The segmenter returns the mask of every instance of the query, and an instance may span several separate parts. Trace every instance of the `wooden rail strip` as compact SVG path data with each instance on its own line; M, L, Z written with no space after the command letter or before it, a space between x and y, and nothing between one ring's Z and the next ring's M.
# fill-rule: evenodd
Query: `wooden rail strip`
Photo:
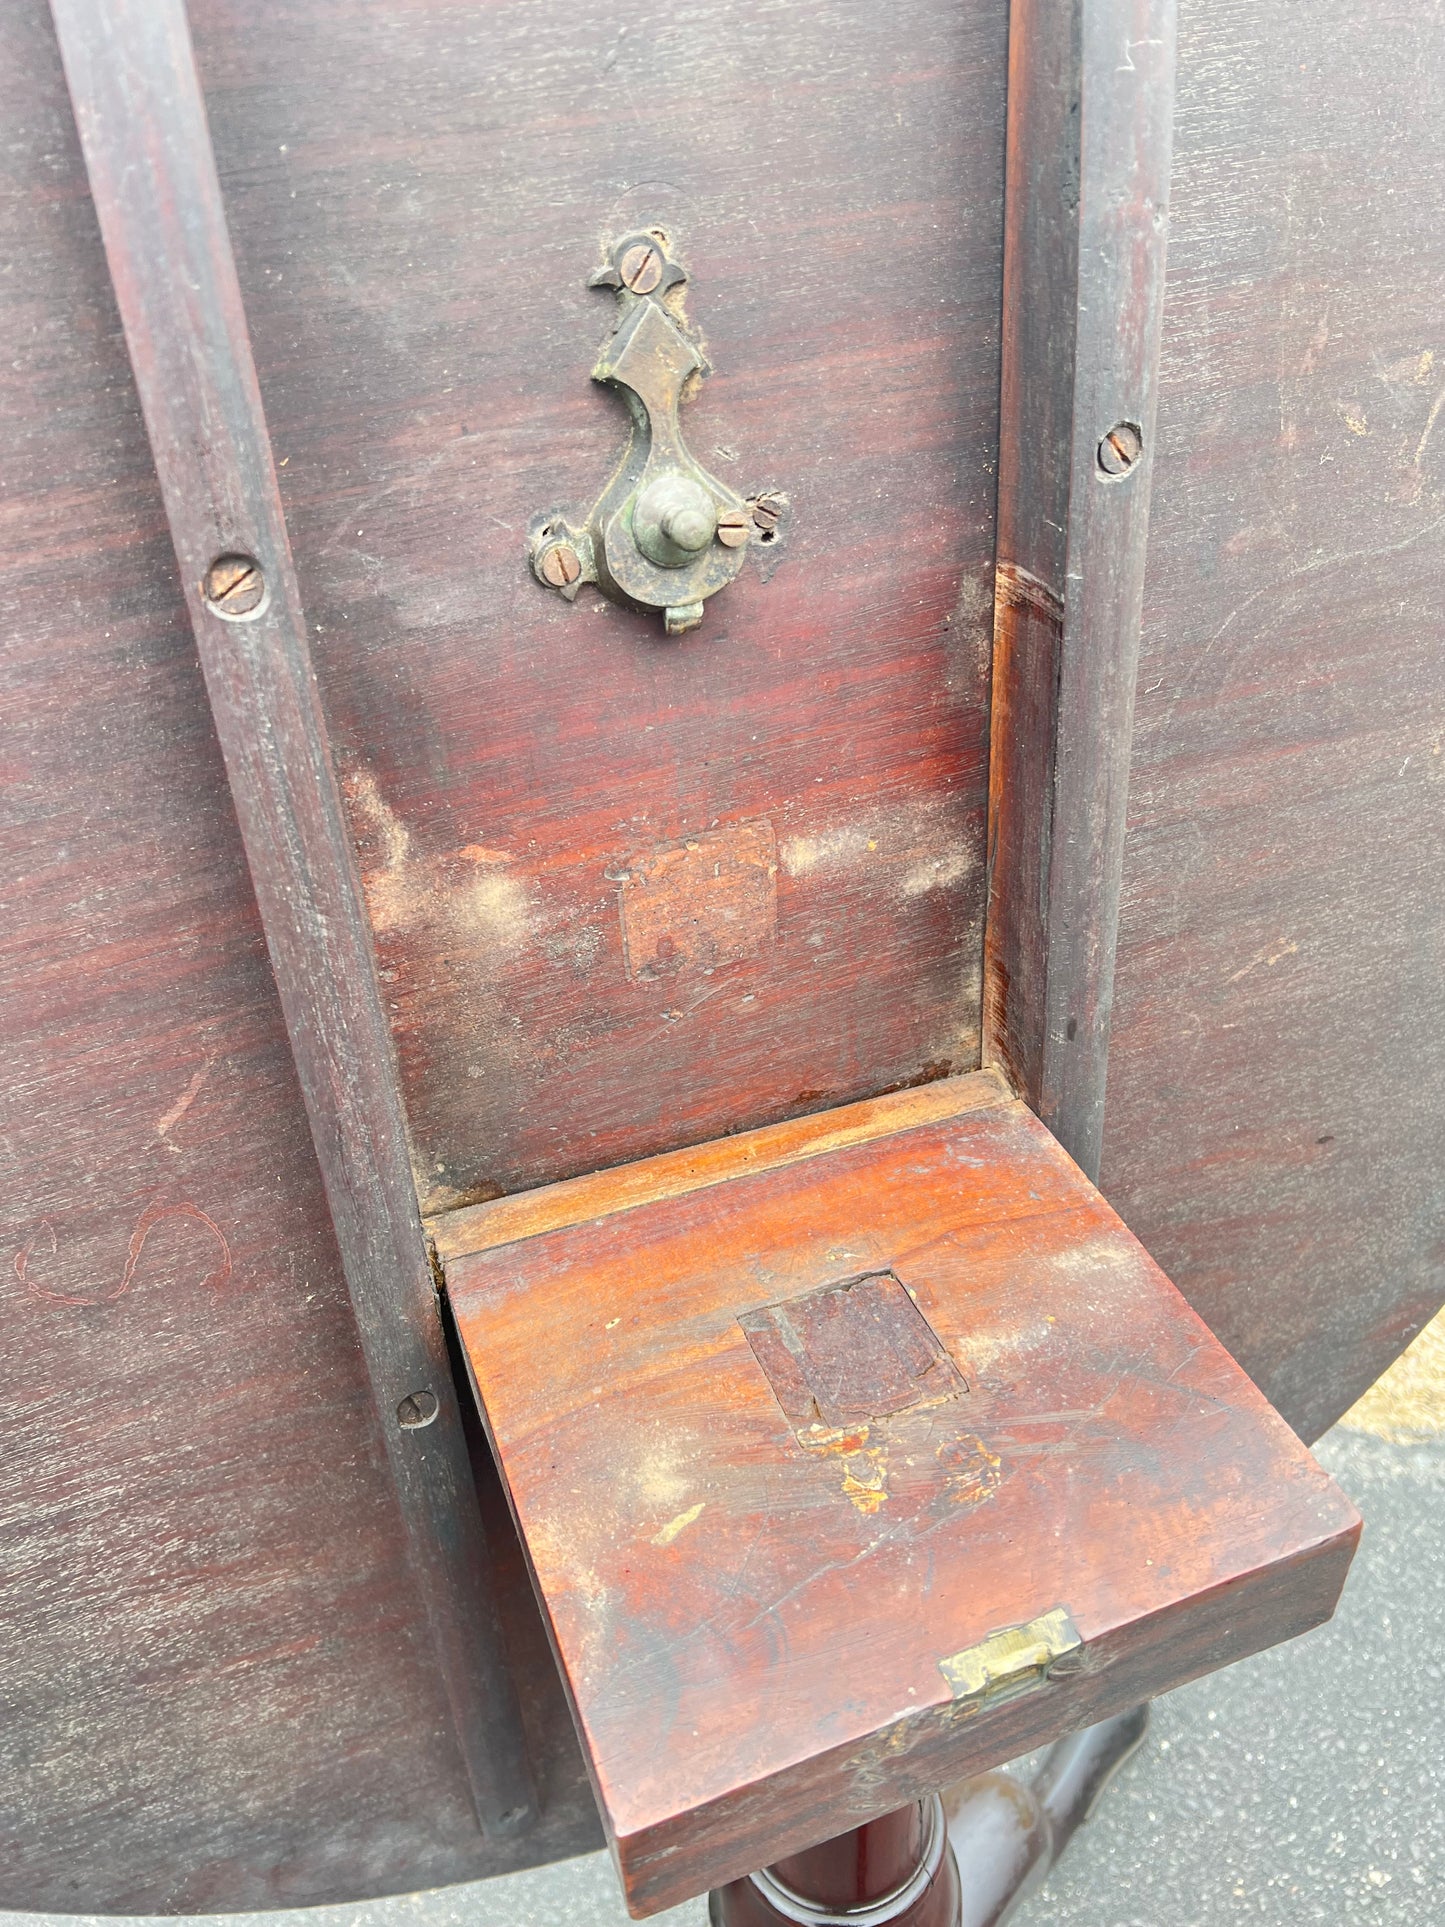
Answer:
M566 1226L591 1221L938 1122L1010 1103L1014 1099L997 1073L988 1071L959 1076L770 1126L430 1217L426 1227L442 1264L478 1252L523 1241Z
M985 1047L1088 1175L1097 1177L1100 1157L1155 424L1174 96L1175 0L1014 0L1011 21L995 648L990 789L990 893L985 974Z
M53 0L53 11L92 190L198 647L405 1527L411 1571L424 1604L481 1825L493 1835L520 1832L536 1815L520 1718L496 1623L484 1537L409 1165L390 1045L355 863L338 797L183 0ZM213 563L230 555L243 561L212 577Z

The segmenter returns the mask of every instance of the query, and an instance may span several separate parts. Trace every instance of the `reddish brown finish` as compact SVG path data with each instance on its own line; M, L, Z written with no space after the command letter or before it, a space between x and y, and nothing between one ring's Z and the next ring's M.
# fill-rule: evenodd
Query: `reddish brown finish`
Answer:
M1207 0L1182 8L1179 115L1155 488L1120 928L1117 1010L1102 1183L1124 1216L1285 1415L1308 1438L1324 1430L1387 1365L1445 1297L1441 1172L1445 1161L1445 814L1442 810L1445 568L1445 224L1445 67L1438 19L1412 6L1328 0L1310 10L1307 47L1290 0Z
M80 141L226 770L402 1519L409 1578L423 1602L454 1733L483 1829L493 1839L525 1831L539 1817L515 1686L506 1657L437 1294L421 1232L388 1028L379 993L362 896L314 678L183 0L51 0ZM404 1423L419 1399L430 1409L426 1426Z
M527 984L532 1030L556 1049L516 1069L485 1029L515 962L446 911L506 908L511 873L485 819L500 780L511 823L554 831L575 771L622 861L711 828L728 784L793 796L825 749L818 821L931 796L962 742L951 810L978 811L1002 5L629 15L504 0L374 12L342 0L200 0L194 9L326 683L386 917L391 873L419 891L388 941L434 965L392 985L429 1137L456 1169L426 1172L439 1201L492 1181L514 1104L543 1079L558 1116L538 1114L529 1171L604 1162L634 1123L649 1144L714 1129L678 1078L716 1054L719 1091L766 1059L725 973L686 976L656 1027L594 1044L550 928ZM18 1423L0 1481L10 1571L0 1774L22 1790L0 1863L12 1905L157 1911L341 1899L516 1863L488 1853L465 1809L40 0L3 19L8 678L1 1299ZM1219 1330L1311 1434L1348 1402L1439 1300L1438 344L1441 68L1428 20L1329 0L1307 62L1294 9L1198 0L1186 12L1162 436L1122 931L1106 1184ZM603 326L576 273L622 183L665 179L692 244L718 373L689 416L795 497L774 544L754 551L745 623L719 625L725 654L684 663L604 611L605 647L525 579L516 516L554 491L560 460L590 479L618 444L607 399L574 382ZM896 934L898 876L913 873L904 843L880 841L888 887L862 873L784 877L783 906L816 903L830 996L789 1017L794 1044L837 1023L924 1038L947 998L972 1023L969 883L923 893L930 919ZM510 1623L536 1703L549 1820L530 1858L587 1845L578 1763L526 1610ZM493 726L497 676L562 695ZM920 503L971 531L954 585ZM904 760L869 738L903 670ZM618 886L586 873L621 970ZM627 798L609 817L606 755L628 739ZM686 1154L713 1181L738 1140ZM811 1079L785 1094L804 1109L830 1100Z
M912 1802L862 1827L776 1862L771 1870L790 1887L822 1905L834 1907L876 1903L906 1883L919 1865L925 1840L926 1811L923 1802Z
M1142 1743L1149 1725L1149 1706L1144 1704L1112 1719L1068 1734L1051 1747L1030 1778L995 1770L971 1777L943 1794L950 1837L961 1875L961 1927L999 1927L1022 1898L1038 1887L1080 1826L1089 1820L1113 1776Z
M1006 0L778 9L768 0L682 10L658 0L616 11L549 0L392 8L384 29L354 0L196 1L194 22L226 198L324 700L345 773L398 1047L424 1205L430 1212L978 1064L988 644L991 625ZM602 239L655 221L674 234L714 370L682 415L689 446L730 485L782 492L790 508L695 634L675 640L587 590L574 608L536 583L525 559L529 519L569 494L580 510L615 463L626 419L617 398L587 382L615 297L584 287ZM628 976L616 874L665 844L766 824L778 847L777 932L743 956Z
M155 1914L302 1905L467 1879L594 1846L601 1834L524 1571L506 1554L507 1641L519 1660L547 1819L524 1844L489 1846L475 1822L417 1592L185 608L44 0L0 10L0 255L0 332L8 346L0 406L0 492L3 496L0 808L0 1334L8 1397L0 1485L0 1891L13 1909Z
M739 1321L779 1403L801 1436L816 1426L837 1427L889 1416L925 1401L935 1402L960 1396L968 1389L935 1334L892 1272L877 1272L745 1314Z
M928 1872L929 1827L945 1837L947 1824L937 1803L914 1802L778 1863L767 1871L781 1884L788 1898L776 1897L776 1890L750 1878L733 1882L709 1895L709 1919L713 1927L793 1927L801 1911L789 1902L794 1895L822 1914L850 1914L869 1908L869 1927L962 1927L958 1868L946 1837L935 1867Z
M1000 1065L1085 1171L1097 1177L1104 1116L1115 948L1148 525L1172 139L1176 0L1126 0L1080 7L1075 0L1016 0L1011 34L992 755L985 1056Z
M1359 1526L1348 1505L1029 1111L982 1077L983 1109L447 1261L451 1299L569 1685L631 1903L650 1912L1296 1631L1329 1615ZM903 1283L970 1388L867 1423L795 1433L738 1319L838 1281L887 1269ZM980 1711L952 1698L940 1661L1063 1606L1085 1642L1044 1686Z
M905 1129L1011 1101L1009 1092L996 1075L982 1073L945 1080L720 1140L441 1215L428 1221L428 1232L441 1262L500 1244L512 1244L551 1230L719 1184L742 1175L804 1161Z
M777 934L777 847L770 823L736 825L724 830L707 832L639 855L616 873L626 973L631 980L711 973L721 967L755 957Z

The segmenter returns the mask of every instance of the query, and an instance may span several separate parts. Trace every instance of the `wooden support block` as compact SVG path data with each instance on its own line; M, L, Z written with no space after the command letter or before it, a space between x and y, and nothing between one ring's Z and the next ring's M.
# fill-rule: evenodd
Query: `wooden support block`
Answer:
M1038 1120L991 1076L981 1074L489 1206L435 1224L463 1342L555 1643L631 1908L643 1916L1323 1621L1333 1609L1360 1527L1352 1508Z

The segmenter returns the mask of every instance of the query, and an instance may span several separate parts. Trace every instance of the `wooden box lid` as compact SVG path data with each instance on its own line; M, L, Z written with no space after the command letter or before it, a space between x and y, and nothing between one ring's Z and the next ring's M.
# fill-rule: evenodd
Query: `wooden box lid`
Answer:
M982 1073L473 1209L433 1224L462 1338L569 1691L631 1908L648 1914L1322 1621L1332 1612L1360 1526L1353 1509L1035 1116Z

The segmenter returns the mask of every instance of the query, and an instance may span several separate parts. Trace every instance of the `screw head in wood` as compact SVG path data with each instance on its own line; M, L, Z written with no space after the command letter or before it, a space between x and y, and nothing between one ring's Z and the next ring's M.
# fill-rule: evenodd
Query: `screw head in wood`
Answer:
M256 613L266 596L265 578L259 564L250 556L234 553L221 556L211 564L202 582L202 593L209 607L219 615L233 619Z
M645 295L656 289L662 278L663 260L660 250L650 243L640 242L627 249L618 265L618 270L625 287L638 294Z
M397 1421L403 1429L424 1429L436 1420L439 1410L439 1402L435 1394L428 1389L408 1394L397 1406Z
M1142 433L1136 424L1121 421L1110 429L1098 444L1097 457L1101 471L1111 477L1121 476L1129 472L1137 463L1142 453Z
M759 530L766 532L776 528L782 516L782 504L774 495L761 495L752 503L752 519Z
M743 510L725 510L717 517L716 538L727 547L734 548L742 545L748 540L750 525L749 517Z
M545 550L539 561L539 572L543 580L551 586L558 588L566 587L577 581L581 573L581 561L575 549L568 543L557 543Z

